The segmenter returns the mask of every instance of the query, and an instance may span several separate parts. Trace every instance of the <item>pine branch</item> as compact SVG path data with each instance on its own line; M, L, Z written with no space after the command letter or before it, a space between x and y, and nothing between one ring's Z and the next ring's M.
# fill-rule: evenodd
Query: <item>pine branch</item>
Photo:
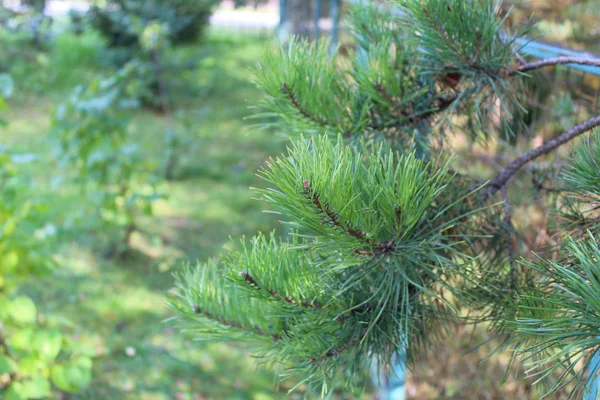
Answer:
M375 83L374 82L373 87L378 93L383 98L391 105L393 105L397 102L387 91L384 86L380 83Z
M335 227L362 242L372 244L367 237L367 233L353 227L347 222L344 224L340 222L338 214L331 209L328 202L324 204L321 203L319 194L313 190L307 180L303 180L303 186L306 198L311 201L316 208L318 213L323 215L323 221Z
M405 117L412 124L416 124L422 121L425 121L449 108L460 96L462 92L452 96L436 99L436 103L432 109L425 111L421 113L410 113L402 109L401 108L400 112L404 118ZM382 96L387 93L384 88L380 85L376 85L375 87ZM392 127L397 125L398 121L393 121L393 122L384 126L385 127ZM391 100L385 99L389 101Z
M242 325L236 322L227 320L219 316L213 314L207 311L202 309L197 305L193 305L193 309L194 313L201 315L207 318L217 322L222 325L230 327L236 329L266 337L269 337L276 341L280 340L282 338L277 334L270 334L259 328L255 327L250 328Z
M449 37L447 32L442 28L436 20L427 10L428 9L423 8L422 11L423 15L426 17L437 32L444 40L447 46L455 52L455 54L459 55L464 61L468 63L468 58L464 55L460 49L456 47L454 41Z
M352 339L352 340L337 347L329 350L325 353L315 358L310 358L309 361L311 364L315 364L321 361L323 361L329 358L334 357L342 353L358 343L363 339L366 334L366 332L362 334L361 333L360 337Z
M304 299L299 301L294 299L287 295L285 296L280 295L279 293L272 289L263 289L250 274L246 271L239 271L239 273L249 285L258 290L265 290L273 296L277 301L282 299L288 303L297 306L299 305L305 308L313 308L319 310L323 308L322 304L318 301L314 301L310 302Z
M600 59L575 57L560 56L536 61L524 64L520 66L513 70L510 70L506 72L505 76L513 76L519 73L523 73L548 66L562 65L567 64L573 64L586 65L600 67Z
M487 199L503 187L518 170L531 161L539 157L552 151L561 145L590 130L600 125L600 116L596 116L582 123L577 125L566 132L555 138L546 142L540 146L525 153L518 157L507 166L493 179L487 184L488 188L484 193L484 198Z
M383 242L379 242L371 238L369 238L367 233L353 226L347 221L344 223L341 222L337 213L331 209L328 202L322 203L320 199L320 195L313 190L306 178L303 182L305 197L310 200L317 210L318 214L323 214L323 221L357 239L358 240L375 248L375 251L365 250L355 250L355 254L368 255L380 255L392 252L394 249L395 238L389 241Z
M437 102L436 108L426 112L422 114L412 115L408 118L411 118L411 122L416 123L429 118L448 109L460 96L462 92L461 93L454 95L450 97L442 98L438 99Z
M289 86L284 81L281 88L282 92L286 95L295 109L305 118L324 127L329 126L328 121L322 118L317 117L313 115L300 104L297 97Z

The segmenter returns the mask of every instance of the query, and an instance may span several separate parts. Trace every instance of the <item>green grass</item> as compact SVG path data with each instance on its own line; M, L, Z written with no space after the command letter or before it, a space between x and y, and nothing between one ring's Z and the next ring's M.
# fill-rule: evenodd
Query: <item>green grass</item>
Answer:
M38 303L43 316L69 319L72 323L72 340L95 353L93 385L76 399L288 399L289 384L276 388L272 371L258 368L243 345L195 342L164 320L173 315L165 305L163 294L173 286L172 273L186 264L218 255L231 238L276 229L278 224L273 215L264 213L262 204L253 200L249 187L263 184L254 174L268 156L280 153L284 144L268 132L250 131L244 118L252 113L248 108L261 95L250 80L249 70L260 56L267 42L259 38L247 38L215 32L208 39L209 52L197 71L186 73L184 80L201 88L210 85L210 95L189 96L178 101L193 120L184 134L185 144L178 171L179 179L167 184L168 200L158 203L155 216L143 220L140 231L134 237L135 254L123 261L103 259L101 248L107 234L65 225L84 210L85 201L68 183L52 186L62 175L52 157L47 138L54 106L77 84L97 74L110 74L111 70L101 64L100 39L89 34L80 39L69 35L59 37L48 54L35 66L23 65L16 77L18 93L11 101L11 109L7 115L10 125L2 131L2 142L16 151L37 153L39 159L26 171L33 175L38 194L50 204L52 221L59 227L60 243L56 250L57 268L50 278L29 283L23 290ZM136 111L132 118L131 139L140 144L145 155L161 166L165 156L162 152L167 122L165 117L149 111ZM186 56L202 50L199 46L181 50Z

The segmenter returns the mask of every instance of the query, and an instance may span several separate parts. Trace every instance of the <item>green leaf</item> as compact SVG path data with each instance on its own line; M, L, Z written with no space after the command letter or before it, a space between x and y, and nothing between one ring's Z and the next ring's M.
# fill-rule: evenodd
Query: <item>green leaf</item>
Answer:
M34 332L31 328L26 328L13 332L11 336L11 348L28 353L30 350L31 342Z
M19 261L19 257L18 252L12 251L7 253L0 257L0 271L5 272L13 272L17 266ZM9 226L8 222L5 227Z
M53 366L51 370L51 378L53 383L60 389L67 392L74 393L79 391L89 385L92 377L92 362L90 358L86 357L79 357L78 359L67 363Z
M46 365L34 355L28 355L18 360L18 365L19 363L18 370L21 376L33 376L39 373Z
M36 323L37 311L35 303L28 297L24 296L20 296L12 300L10 305L9 312L10 317L15 323L23 325Z
M2 398L5 400L25 400L27 399L20 394L20 389L22 385L20 382L16 382L11 385L11 386L6 392L5 396Z
M10 373L15 371L15 365L14 361L10 358L4 355L0 355L0 375Z
M56 330L50 331L40 331L35 333L33 340L33 347L37 352L43 360L50 362L54 360L58 355L61 349L62 341L62 336L61 332Z
M40 399L48 397L51 395L51 389L50 384L48 379L42 376L37 376L30 380L22 382L17 382L10 387L15 387L16 393L21 397L16 397L14 398L31 399Z

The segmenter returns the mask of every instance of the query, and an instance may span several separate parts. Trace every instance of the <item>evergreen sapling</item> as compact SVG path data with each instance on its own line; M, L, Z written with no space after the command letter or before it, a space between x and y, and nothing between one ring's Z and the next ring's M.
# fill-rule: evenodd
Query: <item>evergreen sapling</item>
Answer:
M524 31L508 31L497 1L429 0L395 0L396 11L360 4L349 13L349 26L356 48L347 58L336 52L330 58L327 41L310 42L292 39L269 52L258 66L255 81L267 94L259 105L268 124L293 139L286 155L272 160L259 174L270 184L268 189L257 190L258 196L280 214L288 230L284 238L260 234L219 259L187 268L177 276L177 287L168 298L188 331L201 337L222 340L252 340L263 361L283 367L282 377L293 376L320 389L322 396L331 396L335 387L351 387L361 382L373 362L379 371L391 371L398 359L410 365L437 340L442 340L456 323L488 323L493 334L506 338L501 348L516 348L513 359L545 366L542 378L559 369L564 372L549 391L559 390L565 382L576 382L569 389L572 396L585 392L597 370L591 361L598 346L598 268L595 240L598 169L598 144L585 141L575 151L574 164L563 173L566 189L555 192L557 208L572 218L565 233L577 226L577 233L533 261L518 258L509 192L511 179L526 165L600 125L599 115L578 123L556 137L515 157L488 179L461 171L452 148L453 137L463 132L472 143L492 143L525 135L523 92L532 73L543 67L566 64L600 65L600 60L562 57L530 62L518 55ZM565 262L545 260L557 249ZM511 139L501 145L511 148Z

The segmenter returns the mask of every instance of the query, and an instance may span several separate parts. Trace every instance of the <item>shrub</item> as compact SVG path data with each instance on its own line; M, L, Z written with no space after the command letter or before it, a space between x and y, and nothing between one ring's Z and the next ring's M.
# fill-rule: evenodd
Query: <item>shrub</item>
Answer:
M89 17L92 24L107 40L109 47L118 48L139 49L141 45L140 34L146 25L156 21L168 27L169 38L174 44L194 42L199 38L214 8L220 2L216 0L108 0L105 7L93 7L90 11Z
M0 398L11 400L49 398L58 396L52 386L64 392L76 393L90 384L92 363L90 358L75 351L61 324L39 319L37 306L31 298L20 293L23 282L48 275L54 267L51 250L54 243L55 229L52 224L45 223L47 207L33 196L28 180L19 174L16 162L26 161L32 157L12 153L5 148L0 148Z
M120 239L114 240L111 244L110 254L122 253L128 250L131 234L137 229L136 220L140 214L150 214L152 210L152 203L162 196L157 191L157 182L153 173L155 166L147 160L140 157L137 151L137 146L129 141L127 112L138 105L137 99L140 82L136 79L139 73L135 64L128 64L115 75L106 79L95 79L88 86L80 85L74 90L68 101L58 107L55 115L51 137L56 157L62 167L74 173L71 177L91 199L96 218L110 225L120 227L123 232Z

